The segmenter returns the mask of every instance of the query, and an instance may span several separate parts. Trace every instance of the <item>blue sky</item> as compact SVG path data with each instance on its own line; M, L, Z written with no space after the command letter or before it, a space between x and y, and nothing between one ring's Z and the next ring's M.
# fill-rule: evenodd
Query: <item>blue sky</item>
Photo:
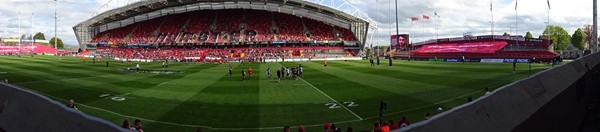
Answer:
M441 38L446 37L458 37L467 32L477 35L491 34L491 13L489 9L490 2L494 3L495 34L501 34L505 32L522 35L529 30L536 36L540 35L544 28L548 12L546 0L519 0L518 15L519 31L515 32L516 27L515 20L514 0L481 0L477 1L471 0L398 0L399 16L399 27L400 33L409 33L413 42L421 41L435 38L436 34ZM21 12L21 34L31 34L32 30L45 33L48 39L54 35L54 0L0 0L0 36L5 37L18 37L19 12ZM59 0L58 19L58 37L63 39L66 44L73 45L77 43L72 27L78 23L85 20L97 9L110 0ZM592 0L550 0L552 7L550 11L550 24L562 26L570 33L586 24L592 24ZM393 11L393 0L346 0L351 4L367 14L370 18L378 22L379 29L374 32L374 44L389 44L389 35L395 32L395 27ZM410 17L428 15L433 19L425 21L410 22ZM120 5L137 0L119 0ZM117 0L113 0L109 7L117 7ZM344 0L334 0L334 5L339 5ZM31 13L34 13L33 29L31 26ZM433 12L439 12L440 18L434 17ZM325 0L327 5L331 5L330 0Z

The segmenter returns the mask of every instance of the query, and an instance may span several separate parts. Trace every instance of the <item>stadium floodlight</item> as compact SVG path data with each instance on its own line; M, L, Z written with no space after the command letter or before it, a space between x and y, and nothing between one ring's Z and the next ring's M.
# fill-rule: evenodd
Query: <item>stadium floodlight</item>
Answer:
M55 22L54 26L55 24L54 35L54 40L55 38L54 45L55 49L58 50L57 45L58 38L57 37L57 5L58 1L56 0L54 0L55 5L54 16Z

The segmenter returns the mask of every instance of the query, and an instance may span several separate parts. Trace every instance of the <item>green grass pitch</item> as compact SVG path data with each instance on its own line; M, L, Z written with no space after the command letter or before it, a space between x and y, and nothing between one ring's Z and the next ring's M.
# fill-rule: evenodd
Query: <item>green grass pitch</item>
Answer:
M131 122L135 119L142 119L145 131L193 131L198 127L203 127L208 131L282 131L282 126L289 125L294 132L297 125L304 124L308 131L320 131L324 123L331 122L344 129L350 126L359 131L367 131L378 118L379 103L382 101L388 104L384 120L392 119L397 122L402 116L408 117L413 123L424 119L423 113L428 112L436 115L435 110L439 107L447 109L466 103L468 97L476 98L482 96L486 87L491 90L528 76L528 64L518 64L516 73L512 74L512 64L455 63L406 61L395 60L394 66L388 66L387 60L383 60L381 65L370 66L368 61L329 61L329 67L325 69L322 62L302 62L268 63L264 64L254 63L243 65L239 63L222 64L182 63L170 63L166 70L183 71L176 74L154 74L119 71L120 69L135 68L135 63L124 63L107 59L93 64L89 58L85 64L81 58L70 57L38 56L32 57L0 56L0 79L9 79L12 84L35 91L60 102L73 98L82 112L102 118L120 125L125 118ZM288 66L304 66L304 78L297 80L283 80L279 83L276 82L275 67ZM251 80L241 81L241 69L254 68L254 74ZM142 69L155 70L163 70L159 62L153 63L140 63ZM532 64L533 73L538 72L550 66L543 64ZM272 79L268 80L266 74L267 67L273 69ZM232 66L234 70L232 78L228 74L228 65ZM110 61L110 67L106 67L106 61Z

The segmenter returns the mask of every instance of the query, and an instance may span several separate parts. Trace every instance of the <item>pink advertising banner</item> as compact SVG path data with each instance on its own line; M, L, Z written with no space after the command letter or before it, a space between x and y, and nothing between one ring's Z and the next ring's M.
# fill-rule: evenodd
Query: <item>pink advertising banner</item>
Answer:
M472 43L450 44L435 44L422 46L422 47L412 52L417 53L493 53L504 48L507 44L508 43L503 41L499 41L497 42L484 42Z

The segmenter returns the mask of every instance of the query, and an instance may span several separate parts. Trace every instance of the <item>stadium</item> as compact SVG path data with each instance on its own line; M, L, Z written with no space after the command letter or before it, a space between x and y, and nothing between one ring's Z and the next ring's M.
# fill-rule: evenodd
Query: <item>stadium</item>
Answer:
M49 42L37 43L32 39L29 45L22 45L23 39L0 38L0 132L7 131L172 131L261 132L292 131L307 132L370 131L374 132L405 131L580 131L596 130L600 89L600 54L587 50L585 56L564 62L559 54L552 49L556 41L550 37L528 38L516 35L467 35L424 40L420 42L409 41L411 34L385 34L390 46L382 50L373 48L375 32L382 29L379 22L346 0L134 0L119 4L119 0L110 0L71 28L81 50L74 52L59 50Z

